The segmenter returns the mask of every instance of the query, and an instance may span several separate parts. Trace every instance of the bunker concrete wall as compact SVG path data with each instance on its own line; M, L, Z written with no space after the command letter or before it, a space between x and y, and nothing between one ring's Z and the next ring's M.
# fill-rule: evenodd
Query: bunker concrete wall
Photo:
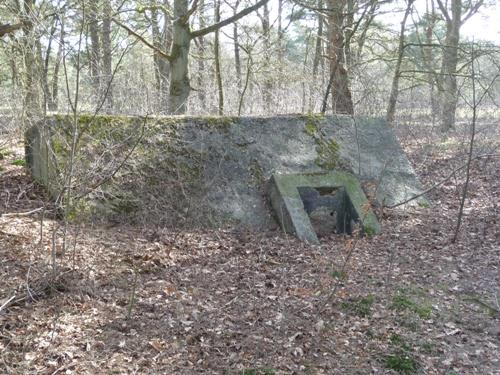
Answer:
M271 117L167 117L146 119L138 117L81 116L75 166L78 195L86 195L90 211L103 215L124 215L132 219L179 222L218 225L225 223L238 223L251 227L265 227L274 221L267 197L267 183L273 174L310 173L327 172L333 168L351 172L360 178L380 181L376 199L387 204L394 204L421 192L422 188L407 158L397 141L390 127L381 119L309 115ZM59 176L65 170L70 145L71 121L62 115L48 118L37 127L42 130L27 132L27 144L42 144L47 140L52 146L54 161L40 153L33 153L33 160L28 160L33 174L41 183L54 184L56 169ZM123 166L117 174L113 172L118 165ZM90 193L85 188L99 186ZM51 137L40 141L39 137Z

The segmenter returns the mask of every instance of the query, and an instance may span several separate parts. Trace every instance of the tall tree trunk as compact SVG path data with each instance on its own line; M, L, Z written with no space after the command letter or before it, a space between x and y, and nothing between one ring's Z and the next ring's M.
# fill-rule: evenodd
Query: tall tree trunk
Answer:
M318 20L318 26L315 47L313 62L312 78L309 87L309 110L311 113L314 109L314 90L317 86L317 82L316 82L321 58L323 53L322 51L323 27L324 21L322 13L318 12L317 16ZM323 0L318 0L318 7L320 10L323 6Z
M456 73L458 61L458 48L460 33L462 6L462 0L451 0L451 14L446 19L446 33L443 51L443 57L441 71L443 77L441 97L441 131L446 132L454 127L457 102L458 98Z
M345 63L348 67L352 66L352 62L353 58L352 53L351 46L352 30L354 26L354 17L357 10L356 7L357 2L354 0L347 0L347 12L345 26L345 40L344 44L345 44L344 48L345 54Z
M161 37L158 16L158 12L155 6L155 1L152 0L150 4L152 6L151 13L151 21L152 31L153 45L158 50L153 51L153 66L155 82L155 87L158 99L161 97L161 84L160 63L161 57L158 51L162 49Z
M271 48L270 17L268 4L267 3L264 5L263 12L262 23L264 42L264 73L265 75L264 80L263 97L264 105L264 109L266 113L270 112L271 108L273 108L272 99L272 90L273 86L271 76Z
M171 76L169 92L168 108L168 112L172 114L184 114L187 110L187 102L191 89L189 79L188 60L191 36L190 35L188 15L188 0L174 0L173 40L170 54L171 58Z
M169 91L170 75L170 65L169 61L162 57L159 61L159 66L161 81L161 96L160 94L162 108L167 108L168 104ZM172 16L168 11L164 10L163 15L164 19L162 35L163 36L162 41L162 50L167 51L171 50L172 42ZM169 4L168 0L164 0L163 4L165 9L169 9Z
M346 0L328 0L329 11L328 16L328 23L329 33L328 38L329 42L328 49L328 54L330 61L330 74L333 78L331 87L332 107L334 113L349 114L353 114L354 110L348 74L345 64L345 49L343 28L345 16L344 11L346 4Z
M49 111L57 111L58 107L58 83L59 73L62 56L63 51L64 35L64 20L61 20L61 26L60 33L58 50L56 59L54 64L53 75L52 73L51 91L48 99L49 99L47 104Z
M220 33L218 28L215 32L214 45L215 72L217 85L218 97L218 114L222 116L224 112L224 100L222 78L221 74L220 51L219 35ZM220 22L220 0L215 0L214 13L214 19L215 23Z
M283 73L284 57L284 47L283 43L284 35L282 23L283 15L282 16L283 10L283 0L278 0L278 17L277 38L278 56L279 82L281 82L282 77Z
M103 79L103 95L107 95L104 99L104 110L108 113L112 111L113 107L113 96L112 73L112 61L111 38L111 5L109 0L106 0L103 5L102 39L102 59L103 67L102 65Z
M433 51L432 45L434 37L434 31L437 19L435 11L434 1L430 0L431 5L431 9L429 12L428 1L427 4L427 23L425 33L425 42L427 46L423 48L423 56L426 62L425 64L428 71L429 90L431 109L432 123L434 124L436 116L438 109L438 104L435 93L436 89L436 74L434 74Z
M100 93L100 58L101 54L100 50L100 46L98 22L98 2L92 0L89 5L88 20L88 26L90 37L91 42L90 57L90 73L92 81L92 85L94 96L96 102L99 97Z
M235 68L237 88L238 92L238 97L242 96L241 95L242 87L242 76L241 59L240 55L239 36L238 24L235 22L233 25L233 32L234 54ZM233 9L233 14L237 14L239 4L239 0L238 0L235 5Z
M36 16L35 7L35 0L24 0L23 8L19 10L23 18L23 32L24 36L23 55L24 68L25 72L24 77L24 101L23 105L25 116L25 120L30 124L42 116L40 90L38 78L41 72L37 49L37 43L38 37L35 33L33 20Z
M205 55L206 44L205 37L201 36L198 40L198 55L199 55L197 63L198 67L197 81L198 91L198 98L203 111L206 111L207 107L205 89L203 77L205 73L205 63L206 53ZM199 25L201 29L206 28L205 7L205 0L199 0Z
M409 15L412 9L414 0L408 0L406 9L401 25L399 41L398 49L398 53L392 85L389 100L388 107L386 115L386 121L391 125L394 121L394 120L399 92L399 83L402 60L403 60L405 44L405 36L406 22Z
M48 76L50 57L51 57L53 41L57 27L58 21L55 16L49 35L45 56L43 56L42 45L39 39L35 42L37 43L38 57L40 64L43 59L43 65L41 73L41 78L43 94L43 106L44 111L51 106L52 100L52 95L49 86Z
M46 110L48 102L48 98L50 94L49 90L48 79L48 58L50 57L51 49L52 36L49 38L48 47L46 51L46 58L47 64L42 64L43 59L42 45L38 37L35 42L36 43L37 61L37 66L40 73L39 79L41 87L42 92L41 101L41 105L43 113L46 114Z

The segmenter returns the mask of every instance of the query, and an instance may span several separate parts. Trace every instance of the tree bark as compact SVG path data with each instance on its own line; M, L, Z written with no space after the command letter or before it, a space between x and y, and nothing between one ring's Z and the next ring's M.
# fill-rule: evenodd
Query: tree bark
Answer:
M188 68L190 43L192 38L204 36L234 22L248 14L254 11L268 2L268 0L261 0L233 16L207 27L191 32L189 26L189 18L194 9L188 9L188 0L174 0L173 42L169 58L171 69L171 74L168 109L171 114L184 114L187 110L187 102L191 89L190 85Z
M238 97L241 96L242 86L242 78L241 59L240 55L239 36L239 32L237 23L235 22L233 25L233 32L234 54L235 68L237 88L238 92ZM238 9L239 4L239 0L235 3L234 10L233 14L236 14Z
M90 53L90 73L92 81L92 85L94 96L96 102L99 97L100 91L100 58L101 54L100 49L99 30L98 25L98 3L92 0L90 3L88 15L88 26L90 37L91 44Z
M102 38L102 61L103 83L102 95L105 95L103 110L108 113L112 111L113 107L113 96L112 73L111 27L111 5L109 0L106 0L103 6Z
M25 71L24 78L24 98L25 120L30 124L37 121L42 115L40 91L38 78L40 74L40 68L37 50L37 44L38 36L35 35L33 18L36 13L35 8L35 0L25 0L22 9L19 9L23 19L23 23L24 44L23 59Z
M313 100L314 92L314 88L317 87L317 81L316 83L320 63L323 52L322 42L323 36L323 29L324 19L322 13L318 12L317 16L318 22L318 27L317 31L315 48L313 62L312 78L309 87L309 110L311 113L314 109L314 98ZM317 5L320 10L323 6L323 0L319 0Z
M201 36L198 40L198 52L199 56L197 61L198 65L197 85L198 87L198 98L203 111L206 111L207 107L203 75L205 74L205 52L206 44L205 37ZM199 0L199 24L200 28L206 28L205 8L205 4L204 0Z
M330 61L330 75L333 77L331 90L332 102L332 108L334 113L349 114L354 114L354 109L348 74L345 64L345 51L344 34L343 29L345 18L344 10L346 5L346 0L328 0L328 5L329 9L328 16L328 38L329 42L328 49L328 54Z
M189 27L188 12L188 0L174 0L174 7L173 38L172 47L170 53L171 77L169 93L168 112L172 114L184 114L187 110L187 102L191 89L190 85L188 64L191 36Z
M263 10L263 17L261 18L264 43L264 74L263 101L264 109L268 114L270 111L273 107L272 100L272 92L273 86L271 76L271 45L270 22L270 18L269 9L267 4L265 4Z
M0 38L17 30L21 28L22 28L23 24L21 23L17 23L19 24L12 24L14 25L8 24L1 24L0 27Z
M431 10L427 9L427 23L425 33L425 42L428 46L423 48L423 56L426 62L425 64L428 71L429 90L431 109L432 123L435 123L436 114L438 111L438 105L435 94L436 88L436 84L437 76L434 72L433 53L432 45L434 37L434 31L437 19L435 10L434 1L430 0L431 6Z
M217 84L218 98L218 113L221 117L224 112L224 99L222 78L221 73L220 52L219 33L219 29L215 31L214 46L215 71L216 80ZM215 23L220 22L220 0L215 0L214 13L214 19Z
M58 82L60 66L62 57L64 40L64 22L65 21L61 20L61 26L60 33L58 50L54 66L51 85L51 91L49 96L47 105L49 111L57 111L58 107Z
M451 15L445 15L446 21L446 35L444 43L441 73L443 78L441 95L441 131L446 132L454 127L457 102L458 98L457 89L457 80L455 76L458 62L458 47L460 36L461 17L462 7L462 0L451 0Z

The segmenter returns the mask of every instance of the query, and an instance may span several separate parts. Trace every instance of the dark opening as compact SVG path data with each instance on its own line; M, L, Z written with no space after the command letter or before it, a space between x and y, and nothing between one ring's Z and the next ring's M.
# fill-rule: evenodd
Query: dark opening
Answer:
M311 221L311 223L319 238L334 233L343 233L352 234L354 224L358 219L351 201L348 195L343 187L336 188L328 187L306 187L297 187L305 210Z

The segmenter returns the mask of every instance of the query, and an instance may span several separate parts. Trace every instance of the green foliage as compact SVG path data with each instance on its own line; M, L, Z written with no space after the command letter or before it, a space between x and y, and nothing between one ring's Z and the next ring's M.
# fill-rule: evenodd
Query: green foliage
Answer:
M418 201L418 206L424 208L429 208L430 206L430 204L428 202L424 201Z
M363 228L365 234L369 236L376 234L376 230L371 225L367 224L365 224Z
M26 162L25 159L21 158L19 159L17 159L12 162L12 165L19 166L23 167L26 166Z
M347 278L348 277L346 272L345 271L337 270L333 270L330 275L334 278L341 280L346 280Z
M435 353L436 349L435 348L435 344L430 342L425 342L421 344L420 347L422 351L423 352L427 354L431 354Z
M0 160L4 159L7 156L11 155L12 153L11 151L3 149L0 148Z
M393 334L389 339L391 344L392 345L397 347L405 352L407 352L411 351L411 347L405 342L404 338L397 334Z
M265 367L264 368L248 369L242 370L241 375L275 375L276 373L274 369Z
M385 357L384 363L386 368L396 371L400 373L412 373L416 372L418 368L418 364L416 360L411 356L407 353L401 353L397 354L390 355Z
M412 347L407 343L403 337L397 334L394 334L389 337L390 345L394 348L394 352L384 357L384 364L386 368L391 369L400 373L411 373L416 372L419 366L417 361L414 357L412 353Z
M392 308L396 310L401 311L407 310L412 312L418 315L422 319L428 319L431 317L432 311L431 307L419 304L414 301L402 290L399 290L393 298L392 303Z
M371 315L372 311L372 306L374 302L374 298L371 294L369 296L361 298L358 300L352 300L347 302L343 302L341 305L344 310L353 314L360 317L366 317Z

